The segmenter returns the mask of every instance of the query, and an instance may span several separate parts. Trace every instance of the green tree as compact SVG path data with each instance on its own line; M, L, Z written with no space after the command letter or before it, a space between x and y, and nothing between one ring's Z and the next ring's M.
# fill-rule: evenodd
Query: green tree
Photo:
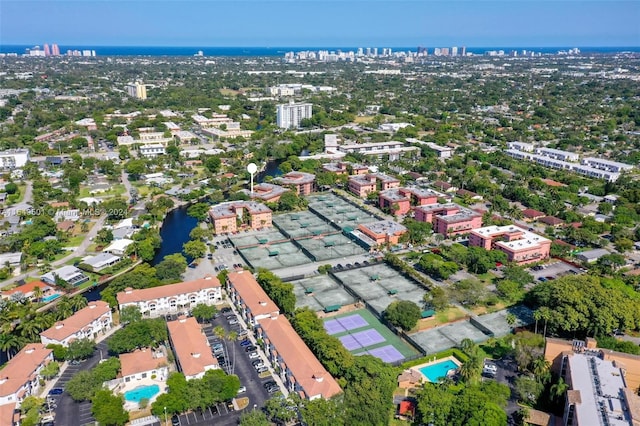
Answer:
M162 318L156 318L154 319L143 319L129 324L125 327L115 332L108 342L109 351L115 353L131 352L137 348L154 347L164 342L168 339L166 324Z
M191 312L194 317L199 321L203 321L212 319L215 314L216 314L217 310L215 306L210 306L202 303L197 305L193 308Z
M127 162L125 166L125 171L130 175L133 180L138 180L141 175L145 173L147 167L145 161L140 159L135 159Z
M123 307L120 311L120 323L124 325L134 322L140 321L142 319L142 315L138 306L134 305L130 305Z
M254 410L243 413L240 418L239 423L240 426L270 426L271 424L266 415L263 411L259 410Z
M196 258L200 258L204 256L207 250L206 244L201 241L189 241L183 244L183 251L188 257L196 259Z
M88 339L80 339L72 341L68 346L67 351L67 360L78 360L85 359L91 356L95 349L95 344L92 340Z
M515 388L520 398L520 400L529 405L535 404L540 395L544 389L544 385L536 380L536 379L525 376L520 376L515 379Z
M421 312L420 307L411 301L399 300L401 301L393 301L384 312L384 317L392 324L401 328L406 331L410 330L415 327L418 321L421 317Z
M216 173L220 170L221 165L221 161L219 157L215 156L210 156L205 160L204 165L206 169L210 172L215 174Z
M27 396L22 402L20 406L20 413L24 416L21 420L20 424L23 426L35 426L40 424L41 419L40 414L44 406L45 402L44 398L39 398L35 396Z
M81 371L77 373L66 383L65 388L74 401L79 401L90 400L94 395L96 388L96 384L93 376L90 371Z
M163 260L155 266L157 277L163 281L179 281L181 278L181 274L187 269L187 262L185 257L181 253L176 253L165 256Z
M510 265L502 269L504 279L514 282L521 286L524 286L532 282L533 282L533 277L527 270L520 266Z
M129 421L129 414L124 408L124 399L122 395L115 396L109 390L106 389L97 391L92 401L91 413L99 424L109 426L123 426Z
M483 283L478 280L472 279L466 279L457 282L451 286L449 293L450 293L450 297L459 303L469 306L473 306L482 302L485 298L487 293Z
M188 215L197 219L200 221L204 221L207 217L210 206L205 203L196 203L188 207L187 212Z
M334 399L326 400L321 398L305 402L300 410L301 417L304 422L309 425L320 426L340 426L344 425L344 421L342 417L341 408L342 408L340 403Z
M191 240L203 240L210 235L210 232L206 229L199 226L197 226L191 230L189 236Z
M432 233L432 225L427 222L421 222L408 217L403 220L403 225L407 228L407 232L403 236L402 241L410 243L416 245L420 245L426 242Z
M55 361L51 361L40 371L40 375L44 378L48 380L58 375L59 371L60 371L60 367L59 363Z

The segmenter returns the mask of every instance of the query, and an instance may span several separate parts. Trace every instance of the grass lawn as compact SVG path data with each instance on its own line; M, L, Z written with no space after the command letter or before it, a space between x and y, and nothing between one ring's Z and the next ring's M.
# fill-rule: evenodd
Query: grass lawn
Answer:
M485 285L492 284L494 280L494 279L498 278L493 273L489 272L486 273L477 275L478 280L479 280L485 284Z
M66 246L73 247L79 246L83 241L85 237L84 235L77 235L75 236L70 238L68 242L67 241Z
M500 302L492 306L477 306L471 309L474 314L479 315L496 312L502 310L511 305L508 305L503 302Z
M357 124L363 123L367 123L371 121L374 117L375 116L357 116L356 118L355 116L354 122Z
M479 344L479 348L486 354L488 358L499 359L507 355L513 351L510 343L507 338L511 336L506 336L502 338L492 338L487 341L483 343Z
M116 196L124 194L126 190L123 184L117 184L111 187L113 188L107 191L95 194L94 195L90 194L90 189L87 187L81 187L79 195L80 198L96 196L104 197L105 196Z
M426 330L431 329L435 327L455 321L465 317L465 313L457 307L450 307L443 311L437 312L435 316L428 318L419 320L416 326L409 332L413 333Z
M151 190L148 186L141 184L132 184L133 187L138 191L139 197L146 197L151 191Z
M239 91L225 88L221 89L219 89L220 94L224 96L236 96L240 93Z

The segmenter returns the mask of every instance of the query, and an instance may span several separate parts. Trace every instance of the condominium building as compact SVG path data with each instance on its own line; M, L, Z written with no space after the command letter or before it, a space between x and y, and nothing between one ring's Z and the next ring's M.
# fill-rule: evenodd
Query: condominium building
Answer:
M361 198L366 198L369 193L379 191L383 191L394 188L398 188L400 185L400 180L382 173L369 173L365 175L355 175L349 177L348 186L350 191Z
M11 425L19 423L19 414L17 410L24 399L29 396L33 395L37 395L40 390L42 378L39 373L49 362L53 361L53 351L50 349L46 349L44 345L39 343L29 343L5 364L4 368L0 372L0 420L3 425Z
M434 204L419 206L414 209L414 217L416 221L432 223L432 228L434 233L438 233L448 237L459 234L467 233L482 226L482 215L474 211L453 203L445 204Z
M187 380L202 378L206 371L220 368L217 360L213 355L206 336L195 318L182 316L178 320L167 322L169 340L175 356L175 361L179 371L183 373Z
M289 392L297 393L303 398L310 400L321 398L328 399L340 393L341 389L335 380L325 369L315 356L298 335L285 317L279 314L279 310L275 304L266 294L262 288L249 271L230 272L227 277L227 284L230 298L247 323L255 328L256 337L264 342L264 349L272 364L278 367L278 373Z
M549 257L551 240L513 225L505 226L490 226L473 230L469 236L469 246L481 247L488 250L494 249L503 251L507 255L508 261L523 264L541 261Z
M212 305L220 303L222 299L221 284L215 276L206 276L200 279L155 287L140 289L127 288L122 292L116 293L120 311L127 306L136 306L144 316L151 318L188 311L199 304Z
M274 179L274 181L286 186L290 187L299 195L305 196L310 194L314 191L315 183L315 176L314 174L296 171L292 171L280 177Z
M154 378L164 383L169 373L169 363L167 358L161 350L155 351L150 348L142 348L130 353L124 353L119 355L121 366L120 370L121 382L127 383L133 381L142 380L148 378Z
M331 163L326 163L322 165L323 171L334 173L340 175L360 175L367 174L369 170L368 166L342 161L343 162Z
M419 206L437 203L438 197L437 193L428 189L416 188L398 187L380 191L378 201L379 207L384 210L390 210L395 216L401 216L406 214L415 206Z
M534 151L540 155L551 158L569 162L575 162L579 160L579 154L567 151L549 148L538 148Z
M552 369L563 378L568 387L566 394L563 424L567 426L589 425L593 424L619 426L632 426L640 423L640 398L635 392L638 387L637 378L640 374L640 356L599 349L595 340L589 338L585 341L566 341L559 339L547 339L545 350L545 358L553 362Z
M240 201L238 202L229 202L216 205L209 210L209 216L213 223L216 234L235 232L241 227L248 227L254 230L272 226L272 212L266 205L251 201Z
M146 158L153 158L157 157L161 155L165 155L166 153L165 147L161 144L149 144L147 145L143 145L139 147L139 151L140 155Z
M587 157L582 159L582 164L593 168L607 171L616 173L620 173L631 170L635 167L633 165L617 162L609 160L591 157Z
M300 127L300 124L303 119L307 119L312 117L312 103L293 103L293 101L288 104L277 104L277 127L285 129Z
M147 98L146 86L140 82L136 82L132 83L128 83L126 86L126 89L129 96L135 98L142 100L148 99Z
M397 141L390 141L388 142L359 143L340 145L338 148L340 152L345 154L352 153L360 153L364 155L382 157L388 157L391 161L399 159L402 154L413 152L419 152L420 148L413 146L405 146L405 143Z
M110 306L105 301L92 301L86 306L69 317L56 323L48 329L41 332L40 335L41 342L45 345L52 344L57 344L67 346L74 340L87 339L93 340L113 327L113 320Z
M374 241L377 246L388 244L398 244L400 237L407 232L407 228L397 222L388 220L382 220L359 225L357 229L369 238Z
M245 190L244 192L252 199L258 199L262 201L267 202L274 203L278 201L284 192L288 191L288 189L281 187L281 186L269 183L261 183L254 186L253 191Z
M30 159L29 150L25 149L13 149L11 150L0 151L0 169L5 170L11 170L23 167Z
M271 317L273 315L278 315L279 309L257 282L253 276L249 271L242 271L238 272L230 272L227 276L227 289L230 299L236 307L240 315L248 325L253 326L257 325L258 320Z
M454 149L450 147L438 145L432 142L425 142L421 140L414 138L407 138L406 141L410 143L414 143L425 146L430 150L436 153L437 157L441 159L447 159L452 157Z

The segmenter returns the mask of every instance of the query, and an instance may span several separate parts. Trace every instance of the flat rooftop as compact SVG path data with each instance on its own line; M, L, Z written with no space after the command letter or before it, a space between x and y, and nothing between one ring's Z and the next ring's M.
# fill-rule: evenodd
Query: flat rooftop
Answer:
M360 225L376 234L389 234L393 235L399 232L404 232L407 230L406 227L396 222L388 220L384 220L380 221L372 222Z

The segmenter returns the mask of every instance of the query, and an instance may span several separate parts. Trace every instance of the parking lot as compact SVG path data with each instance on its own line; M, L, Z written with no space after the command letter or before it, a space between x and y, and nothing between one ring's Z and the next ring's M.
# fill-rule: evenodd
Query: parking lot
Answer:
M535 281L542 282L558 278L567 275L577 275L585 272L581 269L565 262L557 260L549 264L538 267L529 268L528 270L534 277Z

